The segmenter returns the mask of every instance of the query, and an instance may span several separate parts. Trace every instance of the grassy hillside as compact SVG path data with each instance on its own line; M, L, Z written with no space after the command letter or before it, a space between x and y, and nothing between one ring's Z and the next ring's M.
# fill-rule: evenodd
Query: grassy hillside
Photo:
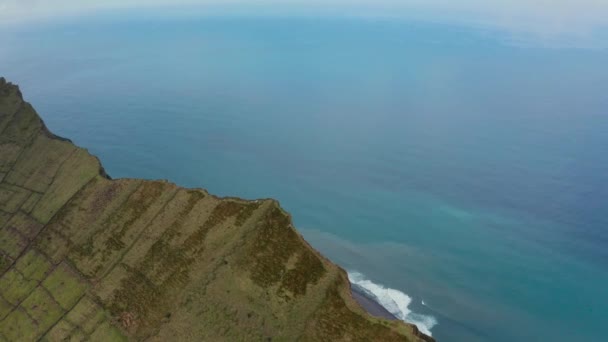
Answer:
M218 198L200 189L185 189L168 182L131 179L110 180L94 155L49 132L32 107L24 101L17 87L0 78L0 341L52 341L71 340L110 341L133 340L170 341L292 341L415 341L431 339L418 333L415 327L401 322L378 319L369 316L353 301L345 272L312 249L295 230L287 213L273 200L248 201L232 198Z

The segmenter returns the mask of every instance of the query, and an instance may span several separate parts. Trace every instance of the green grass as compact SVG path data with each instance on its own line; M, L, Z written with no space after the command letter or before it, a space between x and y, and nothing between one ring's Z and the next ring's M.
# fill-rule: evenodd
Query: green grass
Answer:
M85 295L78 303L68 314L66 318L76 326L80 327L85 333L89 334L106 318L106 314L103 308L101 307L91 299Z
M51 259L54 264L58 264L67 254L71 247L71 243L57 232L49 227L48 227L42 231L35 241L35 246Z
M97 328L90 336L90 342L107 342L111 341L114 342L127 341L128 339L122 334L120 330L113 326L109 322L105 322L100 325Z
M22 146L28 145L36 135L40 133L42 126L41 120L40 119L31 105L27 103L22 103L12 119L4 129L0 138L0 142L12 142Z
M52 182L60 166L70 155L76 148L70 143L49 138L43 135L38 135L34 140L33 144L24 151L13 168L13 171L6 176L5 181L12 184L16 184L28 189L39 192L45 192Z
M24 213L20 211L15 214L11 218L6 225L6 227L10 227L15 229L18 231L29 240L34 238L42 228L44 226L33 219Z
M82 296L87 288L87 283L69 266L65 263L61 263L42 283L44 287L48 290L59 304L65 309L71 309Z
M0 210L10 213L15 213L30 196L31 192L27 190L10 184L2 183L0 186Z
M45 257L34 249L30 249L27 253L18 260L16 264L16 269L20 271L27 279L38 281L42 281L49 272L52 266L52 264Z
M0 274L3 274L12 264L14 260L7 255L3 253L0 253Z
M62 164L55 177L53 182L32 211L32 216L40 222L46 223L56 214L59 209L67 203L70 198L94 177L98 175L100 167L96 159L83 150L78 149Z
M2 298L0 296L0 321L1 321L12 311L14 307L8 302Z
M3 131L10 122L12 120L13 116L23 102L21 96L17 87L11 86L2 78L0 78L0 132Z
M0 229L0 251L9 256L13 259L17 258L27 246L29 242L28 239L15 228L13 227L7 226L4 228Z
M347 285L346 274L341 274L332 284L328 289L326 300L323 303L316 314L317 323L313 329L308 329L303 340L308 341L324 340L329 341L335 340L376 341L410 341L411 339L395 330L384 325L382 320L371 319L364 316L363 312L358 313L349 308L345 299L345 292L344 290Z
M269 287L279 283L279 294L285 294L285 290L295 296L304 295L308 285L316 283L326 272L318 256L305 246L296 232L291 226L290 219L277 205L273 205L256 231L252 244L249 249L251 279L261 287ZM294 267L288 269L288 263L294 255L297 259Z
M27 200L23 203L20 210L27 214L30 214L34 207L43 195L36 193L32 193Z
M31 280L27 279L20 273L15 269L9 269L0 279L0 288L2 291L2 296L9 302L14 305L16 305L20 302L27 297L27 296L36 286L38 282L35 280Z
M37 287L22 303L21 305L30 317L34 319L36 323L37 336L40 336L62 317L64 311L54 299L50 295L47 290L41 287Z
M5 143L0 143L0 171L5 177L7 172L9 172L16 160L22 150L22 146L19 145L13 142L7 142ZM0 121L0 127L2 125Z
M7 318L0 322L0 332L5 336L8 341L35 341L38 336L39 332L37 329L36 323L27 315L23 309L17 309L10 314Z
M56 324L43 338L42 341L46 342L61 341L68 341L71 334L75 328L75 326L69 322L64 319Z
M1 211L0 212L0 229L9 221L12 216L12 215L13 214Z

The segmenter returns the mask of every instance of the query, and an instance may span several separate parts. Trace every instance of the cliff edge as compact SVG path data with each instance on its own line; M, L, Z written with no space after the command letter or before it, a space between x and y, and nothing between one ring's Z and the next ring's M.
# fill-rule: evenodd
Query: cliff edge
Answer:
M316 341L434 341L411 325L370 316L353 300L346 272L323 257L304 241L294 228L289 215L273 200L247 201L235 198L218 198L201 189L185 189L169 182L132 179L111 180L105 173L98 159L70 142L50 133L31 105L24 101L19 88L0 77L0 341L71 340L109 341L130 340L170 341L278 341L291 340Z

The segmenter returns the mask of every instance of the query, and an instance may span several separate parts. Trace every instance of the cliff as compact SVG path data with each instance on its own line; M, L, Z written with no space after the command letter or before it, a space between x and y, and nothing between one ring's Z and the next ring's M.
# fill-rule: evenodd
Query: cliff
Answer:
M69 141L51 134L31 105L24 101L18 87L0 79L0 341L29 341L89 340L94 341L140 340L163 341L209 340L250 341L292 340L313 341L433 341L410 324L371 317L353 299L345 272L324 258L304 241L292 225L290 217L274 200L247 201L235 198L218 198L201 189L185 189L169 182L132 179L111 180L104 171L98 159Z

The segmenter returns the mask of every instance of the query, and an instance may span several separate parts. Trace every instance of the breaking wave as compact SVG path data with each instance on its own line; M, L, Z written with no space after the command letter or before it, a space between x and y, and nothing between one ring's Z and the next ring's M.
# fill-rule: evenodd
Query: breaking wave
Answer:
M415 324L421 332L431 336L431 329L438 323L435 317L412 312L408 307L412 301L411 297L400 291L382 286L384 285L377 284L365 278L363 274L356 272L348 272L348 276L351 283L364 293L384 307L389 312L399 319L409 323Z

